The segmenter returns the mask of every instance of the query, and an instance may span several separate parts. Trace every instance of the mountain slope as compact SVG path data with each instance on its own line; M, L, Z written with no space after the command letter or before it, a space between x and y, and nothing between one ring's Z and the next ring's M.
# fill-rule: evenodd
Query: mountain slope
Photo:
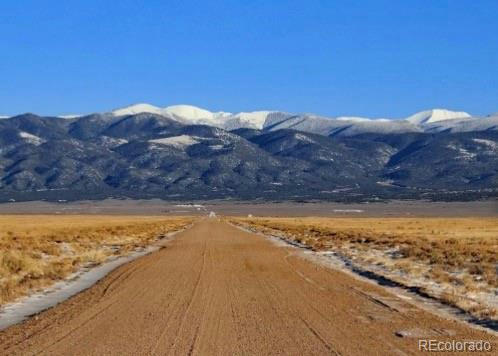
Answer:
M405 186L431 186L435 189L448 190L458 190L470 186L484 189L498 186L498 132L470 132L439 136L428 136L414 141L391 157L385 169L383 176Z
M265 125L262 129L238 128L232 131L209 125L186 124L173 117L150 113L123 115L96 114L70 119L37 116L32 114L20 115L0 121L0 201L11 199L75 199L113 196L158 197L173 199L199 199L222 198L245 199L317 199L362 200L377 197L393 198L434 196L453 191L461 196L494 194L498 188L498 132L490 126L486 131L454 132L446 130L399 132L380 129L365 133L350 123L364 124L364 120L348 119L334 121L346 123L346 127L330 127L329 119L272 112L255 115L261 121L266 114ZM305 132L324 128L329 135ZM496 117L485 118L492 126Z

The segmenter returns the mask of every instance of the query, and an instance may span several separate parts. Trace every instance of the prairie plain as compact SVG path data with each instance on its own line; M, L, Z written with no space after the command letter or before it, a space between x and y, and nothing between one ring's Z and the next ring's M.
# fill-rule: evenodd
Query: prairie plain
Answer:
M192 222L192 218L180 217L147 216L70 215L0 215L0 305L49 285L68 276L80 267L98 265L112 257L125 255L138 249L142 249L153 242L164 237L170 232L182 229Z
M343 271L331 269L305 257L307 251L290 247L282 243L276 244L269 239L234 227L216 217L197 220L191 227L166 240L163 248L116 268L93 286L19 324L0 331L0 354L13 355L41 354L58 355L143 355L276 355L406 355L423 354L418 345L420 339L428 338L444 342L451 340L484 340L493 351L496 346L496 337L486 331L428 311L378 285L352 277Z
M0 221L0 319L4 310L18 307L23 296L50 293L50 286L59 281L77 282L79 274L118 257L154 248L155 252L120 265L90 287L31 317L0 331L0 353L19 354L42 352L53 354L165 354L273 354L275 350L288 354L366 354L417 353L417 340L424 337L486 340L496 345L498 287L497 276L498 224L494 201L480 204L403 202L362 204L294 203L251 204L233 203L174 203L155 201L121 201L62 203L33 203L17 205L18 214L9 214L15 205L4 206ZM407 294L388 285L364 280L360 271L368 271L407 288ZM452 316L438 309L442 302L464 313ZM185 230L171 238L169 233ZM364 345L359 340L371 340Z

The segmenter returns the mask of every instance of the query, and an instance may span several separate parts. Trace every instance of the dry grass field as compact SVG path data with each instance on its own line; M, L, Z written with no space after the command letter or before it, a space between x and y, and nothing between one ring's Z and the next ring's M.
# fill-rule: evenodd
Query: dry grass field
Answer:
M182 217L109 216L68 215L0 215L0 305L68 276L80 267L99 264L112 256L124 255L143 247L163 237L169 232L181 229L192 222L192 218Z
M252 229L306 245L316 251L333 251L365 269L379 272L407 286L415 286L447 303L461 308L480 318L494 319L498 318L498 278L497 273L498 243L498 219L493 218L306 218L232 218L231 222Z

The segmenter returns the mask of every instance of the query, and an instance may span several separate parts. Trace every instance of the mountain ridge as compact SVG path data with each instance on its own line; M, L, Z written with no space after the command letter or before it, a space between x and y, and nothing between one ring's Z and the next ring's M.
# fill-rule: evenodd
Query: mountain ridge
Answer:
M403 132L404 126L415 127L411 123L403 122L388 132L362 129L365 122L359 121L356 125L340 120L335 121L313 116L309 117L276 112L265 113L267 121L262 129L243 127L227 128L181 122L173 117L150 113L115 116L107 114L95 114L68 119L27 114L0 120L0 201L45 199L56 200L92 199L110 197L159 198L184 200L227 199L299 200L304 199L357 200L405 198L426 199L432 198L457 199L496 196L498 189L498 130L494 129L468 131L470 121L455 119L436 122L438 130ZM455 120L467 130L451 132L440 125Z
M455 122L457 129L461 131L470 125L472 130L489 129L495 123L487 124L486 118L473 117L464 111L453 111L445 109L432 109L419 112L402 119L379 118L375 119L355 116L347 116L329 117L312 114L296 114L273 110L234 113L226 112L213 112L191 105L175 105L162 108L146 104L138 104L111 111L109 115L118 116L129 115L144 112L157 114L172 118L187 124L204 124L229 129L247 128L264 129L270 127L291 128L324 135L354 135L369 132L414 132L438 130L439 124L446 130L454 128L448 123ZM277 123L275 117L279 117L281 122ZM461 124L462 119L469 123ZM289 121L286 125L283 121Z
M459 132L494 130L498 125L498 115L492 114L485 117L476 117L462 111L453 111L445 109L433 109L421 111L407 117L399 119L387 118L371 118L356 116L344 116L331 117L302 113L292 113L275 110L266 110L234 113L221 111L215 112L191 105L173 105L162 108L146 103L140 103L113 110L109 112L96 113L88 115L65 115L60 117L69 120L73 120L83 117L98 115L111 119L116 117L143 114L156 114L177 121L183 124L202 124L232 130L240 128L267 129L265 130L290 128L323 135L333 135L352 136L365 133L387 133L430 132L450 131Z

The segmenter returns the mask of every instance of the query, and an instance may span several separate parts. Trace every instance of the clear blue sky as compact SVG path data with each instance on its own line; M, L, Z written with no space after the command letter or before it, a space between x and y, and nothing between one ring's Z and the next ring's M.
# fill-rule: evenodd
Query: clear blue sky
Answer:
M94 0L71 1L13 0L0 2L0 114L31 112L42 114L86 113L106 110L138 102L146 102L160 106L184 103L216 110L235 111L269 109L336 115L350 114L377 117L402 117L419 110L436 107L464 110L479 115L498 111L498 0L333 1L253 0L166 1Z

